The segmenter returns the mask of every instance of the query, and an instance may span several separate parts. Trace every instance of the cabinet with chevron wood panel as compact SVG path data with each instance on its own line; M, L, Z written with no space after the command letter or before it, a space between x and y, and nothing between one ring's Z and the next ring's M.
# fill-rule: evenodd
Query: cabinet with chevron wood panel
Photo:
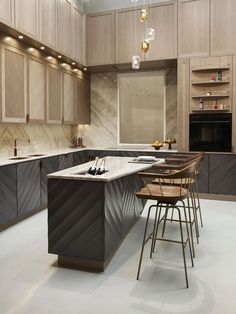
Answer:
M17 217L17 213L16 180L16 165L11 165L9 166L4 166L0 167L0 230L2 226L3 225Z
M28 213L32 210L40 208L40 160L33 161L25 162L17 164L17 189L18 211L18 216Z

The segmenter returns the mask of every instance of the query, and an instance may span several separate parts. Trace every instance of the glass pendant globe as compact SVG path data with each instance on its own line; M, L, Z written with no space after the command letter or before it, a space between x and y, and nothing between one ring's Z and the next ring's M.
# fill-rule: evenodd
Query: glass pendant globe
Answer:
M146 37L147 40L150 41L154 40L155 38L155 32L154 28L147 28L145 33Z
M140 67L140 57L138 55L134 55L132 58L132 69L139 69Z

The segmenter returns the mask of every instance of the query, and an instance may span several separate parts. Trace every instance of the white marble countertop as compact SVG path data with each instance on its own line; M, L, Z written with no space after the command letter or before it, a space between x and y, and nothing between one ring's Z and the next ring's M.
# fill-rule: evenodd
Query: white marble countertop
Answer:
M59 179L81 180L90 181L109 181L113 180L135 173L149 169L153 164L141 163L131 163L135 159L132 157L120 157L106 156L106 164L105 168L109 171L102 175L98 175L94 176L86 173L89 168L92 164L92 162L88 162L83 164L53 173L53 174L48 175L48 178ZM154 163L160 163L164 162L164 159L159 159ZM102 158L100 158L98 164L99 167Z

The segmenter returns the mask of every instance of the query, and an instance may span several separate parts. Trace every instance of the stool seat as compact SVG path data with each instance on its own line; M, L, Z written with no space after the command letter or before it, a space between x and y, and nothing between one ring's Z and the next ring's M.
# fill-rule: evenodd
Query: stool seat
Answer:
M186 198L188 194L188 190L182 187L168 185L168 186L163 185L161 186L154 183L155 184L149 183L151 184L147 184L147 186L143 187L140 191L135 193L138 198L157 200L160 202L176 203L177 201L182 200Z

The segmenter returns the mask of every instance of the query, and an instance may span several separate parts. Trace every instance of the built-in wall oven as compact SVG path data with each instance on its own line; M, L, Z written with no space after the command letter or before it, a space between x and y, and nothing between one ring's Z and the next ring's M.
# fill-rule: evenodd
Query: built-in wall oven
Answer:
M201 151L224 152L231 152L232 148L232 113L205 113L203 114L190 114L190 126L189 143L189 147L190 151Z

